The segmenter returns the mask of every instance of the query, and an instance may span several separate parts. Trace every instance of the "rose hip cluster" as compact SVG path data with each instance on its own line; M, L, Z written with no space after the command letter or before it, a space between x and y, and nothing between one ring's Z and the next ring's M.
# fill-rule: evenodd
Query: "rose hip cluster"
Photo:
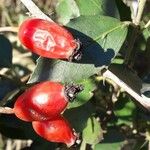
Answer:
M33 128L37 134L49 141L56 142L61 142L67 144L68 147L74 144L77 138L77 135L68 122L62 115L69 101L73 101L78 93L84 89L81 85L63 85L57 82L46 81L35 85L27 90L21 95L20 95L16 101L13 109L16 116L22 120L32 122ZM81 59L80 44L79 40L75 40L71 33L64 28L53 22L50 22L42 19L32 18L33 19L28 19L22 23L19 29L18 35L21 42L24 46L28 48L28 50L37 54L43 57L49 58L60 59L66 59L70 61Z
M51 142L61 142L67 144L68 147L74 144L78 135L75 132L71 127L67 121L62 115L69 101L73 101L73 100L79 92L83 90L83 87L80 85L65 85L65 86L60 83L56 82L46 81L37 84L26 90L23 94L19 96L14 105L14 109L13 109L15 114L19 119L32 122L33 129L34 129L37 134Z

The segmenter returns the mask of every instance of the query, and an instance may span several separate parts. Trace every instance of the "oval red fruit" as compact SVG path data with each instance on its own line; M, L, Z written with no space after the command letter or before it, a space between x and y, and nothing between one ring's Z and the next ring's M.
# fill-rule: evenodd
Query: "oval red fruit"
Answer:
M57 82L46 81L35 85L25 91L24 93L19 96L14 105L14 112L17 117L25 121L39 121L48 120L54 117L59 115L62 111L63 112L66 107L68 103L68 101L73 100L78 92L79 92L83 89L80 86L76 85L69 85L65 86Z
M21 42L24 46L25 46L31 51L41 56L49 58L64 59L72 60L73 59L79 59L80 57L80 52L78 51L79 47L79 42L73 38L72 34L64 28L53 22L50 22L42 19L34 18L32 19L28 19L24 21L21 25L19 29L18 35Z
M59 142L64 143L69 147L73 145L75 143L76 139L77 138L75 133L70 126L68 122L64 118L60 116L61 117L58 117L52 120L39 122L40 121L36 121L32 122L33 128L38 135L51 142Z

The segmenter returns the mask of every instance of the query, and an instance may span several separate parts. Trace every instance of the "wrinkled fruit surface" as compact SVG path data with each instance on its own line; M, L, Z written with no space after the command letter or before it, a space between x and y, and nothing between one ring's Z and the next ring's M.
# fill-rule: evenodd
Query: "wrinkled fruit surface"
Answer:
M24 21L21 25L19 29L18 35L21 42L24 46L25 46L31 51L41 56L49 58L67 59L69 60L73 59L73 56L76 50L78 51L79 46L79 42L76 41L73 37L71 33L63 27L59 26L58 24L41 19L35 18L31 19L28 19ZM75 53L75 57L77 56ZM79 58L74 58L76 59L80 58L78 57Z
M64 118L60 116L61 117L57 117L57 118L52 120L46 121L41 122L37 121L32 122L33 128L37 134L44 138L45 139L52 142L58 142L65 143L68 147L72 146L75 142L77 137L76 137L75 133L72 129L69 124Z
M48 120L60 114L66 107L68 103L68 100L66 96L65 97L64 87L62 84L55 82L46 81L35 85L32 87L26 90L23 94L19 96L14 105L14 112L16 116L22 120L27 121L39 121Z

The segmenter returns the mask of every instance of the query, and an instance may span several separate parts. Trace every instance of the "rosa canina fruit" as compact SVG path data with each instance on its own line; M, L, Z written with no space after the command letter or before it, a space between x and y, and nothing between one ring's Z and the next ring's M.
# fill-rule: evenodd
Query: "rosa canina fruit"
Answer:
M77 138L77 134L75 132L71 127L69 123L66 119L61 116L59 116L56 118L51 120L45 121L39 122L41 121L33 121L32 124L33 128L38 135L51 142L56 142L65 143L68 147L72 146L75 142Z
M56 23L41 19L35 18L31 19L28 19L24 21L21 25L19 29L18 35L21 42L24 46L25 46L31 51L41 56L48 58L63 59L67 59L70 61L74 60L73 59L77 60L81 58L81 52L79 51L80 47L80 44L79 40L75 40L71 33L63 27L57 24Z
M39 121L48 120L58 115L64 111L69 101L73 101L73 100L79 92L83 90L83 87L80 85L73 85L75 84L67 85L62 85L61 83L57 82L46 81L37 84L33 86L28 89L22 94L18 97L14 105L14 107L13 109L16 116L22 120L27 121Z

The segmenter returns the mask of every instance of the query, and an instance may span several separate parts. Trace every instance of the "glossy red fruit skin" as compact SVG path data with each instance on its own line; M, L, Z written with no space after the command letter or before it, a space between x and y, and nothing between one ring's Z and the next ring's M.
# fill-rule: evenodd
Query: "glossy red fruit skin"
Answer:
M62 113L66 107L68 103L68 99L66 98L63 85L57 82L46 81L35 85L28 89L22 94L19 96L14 105L14 112L16 116L22 120L27 121L39 121L48 120L55 117L56 116L60 115L61 111Z
M70 59L70 58L74 51L78 46L78 45L71 33L64 28L53 22L50 22L42 19L34 18L32 19L28 19L24 21L21 25L19 29L18 35L21 42L24 46L25 46L31 51L41 56L49 58L64 59Z
M72 129L70 126L70 125L65 118L64 118L60 116L52 120L39 122L40 121L36 121L32 122L32 124L33 128L38 135L51 142L56 142L65 143L68 147L72 146L75 142L77 138L76 134Z

